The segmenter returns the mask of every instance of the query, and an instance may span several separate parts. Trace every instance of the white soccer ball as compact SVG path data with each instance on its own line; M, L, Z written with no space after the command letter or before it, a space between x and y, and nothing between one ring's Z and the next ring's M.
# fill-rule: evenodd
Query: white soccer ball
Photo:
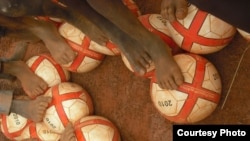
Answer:
M64 68L53 59L51 55L47 54L39 54L41 55L34 56L27 60L26 63L34 73L40 77L46 82L47 82L48 86L51 87L60 83L68 81L70 79L70 75L69 71Z
M119 55L120 53L119 49L114 45L111 41L106 44L106 46L99 45L99 44L93 41L80 30L74 26L70 24L65 22L65 23L60 26L59 29L59 33L65 38L79 45L84 45L86 46L85 49L88 45L89 50L95 51L102 54L114 56L112 55Z
M169 90L161 89L156 82L155 78L151 79L151 98L157 110L167 119L174 122L179 123L192 123L200 121L204 119L210 115L214 111L218 104L220 99L221 95L222 86L220 76L217 70L213 64L205 58L196 54L186 53L188 54L180 54L173 56L179 66L181 70L184 77L184 83L176 90Z
M1 130L2 132L8 139L15 140L19 138L22 132L29 123L31 123L31 121L25 118L18 114L14 113L10 113L8 116L4 115L2 115Z
M54 132L50 129L42 122L38 122L38 123L33 122L29 124L22 132L22 133L19 138L21 140L33 138L31 139L38 139L42 141L59 141L61 135Z
M79 85L72 82L64 82L52 87L48 90L46 92L44 95L47 96L52 97L52 101L47 110L43 119L43 121L48 127L48 128L57 133L62 133L69 121L73 124L82 117L93 114L93 106L91 97L85 89Z
M82 118L78 121L76 122L74 126L76 138L77 138L77 141L83 141L81 140L88 141L120 141L120 134L117 128L111 121L104 117L100 116L92 115L94 116L87 116Z
M222 49L228 45L230 43L234 36L236 32L236 28L233 26L214 16L208 13L198 9L198 8L193 5L190 5L188 9L188 15L182 20L177 20L173 22L167 22L167 25L173 39L177 44L178 46L187 51L192 53L199 54L207 54L216 52Z

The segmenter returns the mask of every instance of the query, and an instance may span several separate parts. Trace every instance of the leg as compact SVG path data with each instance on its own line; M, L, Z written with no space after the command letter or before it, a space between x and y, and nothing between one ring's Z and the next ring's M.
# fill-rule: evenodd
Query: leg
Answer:
M22 18L13 18L4 16L0 14L0 26L2 27L3 31L1 32L1 36L6 36L17 39L31 41L36 41L41 40L37 37L33 35L31 32L26 29L25 25L22 21Z
M187 0L162 0L161 5L161 14L163 17L164 18L169 19L167 20L173 21L177 19L182 19L186 17L188 10L187 6L188 6Z
M62 6L57 4L51 0L38 0L34 1L24 0L20 1L12 0L0 0L0 13L3 15L10 17L14 17L33 16L49 16L63 19L77 27L94 41L102 45L105 45L108 40L104 34L95 26L88 20L84 17L79 18L80 14L73 11L75 10L69 10L66 8Z
M45 0L43 3L43 7L44 15L51 16L49 17L54 17L62 19L78 28L92 40L101 45L106 45L106 44L109 40L103 32L95 25L88 19L83 15L76 11L76 10L73 6L73 8L64 7L60 5L57 3L53 2L50 0Z
M59 64L66 64L70 62L74 59L75 55L74 51L71 48L65 41L59 33L57 29L52 23L44 21L35 20L32 18L23 18L23 22L24 22L26 26L28 31L29 31L38 37L43 41L53 57Z
M53 24L48 22L35 20L34 18L28 17L20 18L16 18L8 17L1 15L0 18L0 24L6 26L11 29L19 31L22 30L27 32L28 34L23 34L27 36L31 35L29 33L30 33L40 38L44 42L46 46L49 50L53 57L58 63L62 64L66 64L70 62L74 59L75 55L75 54L71 48L60 35L57 30L57 29ZM58 49L58 46L60 46L60 49Z
M3 72L7 74L10 74L17 77L19 79L24 90L27 94L29 97L33 98L41 94L46 90L48 86L46 82L32 72L25 62L21 61L9 61L4 63L4 70Z
M2 71L3 74L9 74L13 76L16 76L21 82L23 88L29 96L33 98L38 95L42 94L47 88L47 83L39 77L33 73L27 65L22 61L18 61L22 59L24 55L26 50L27 44L22 42L18 42L17 44L16 42L16 49L13 56L9 58L3 62Z
M10 114L11 110L9 109L11 109L11 105L13 97L13 91L11 90L0 90L0 114L4 114L6 115Z
M42 96L35 97L37 98L33 100L18 99L14 99L12 102L12 103L10 111L14 113L16 113L28 119L30 119L35 122L41 122L43 118L47 108L52 99L50 98L52 97L46 97L42 95Z
M130 38L127 34L108 20L98 13L92 8L91 8L87 2L80 0L73 0L75 1L69 0L60 0L61 3L63 3L68 6L68 9L73 8L74 8L96 25L117 45L125 56L126 56L133 67L135 71L142 75L146 72L146 67L150 65L151 60L147 52L138 47L140 46L135 39ZM134 15L131 16L135 17Z
M155 64L156 68L156 74L157 80L160 86L164 88L172 89L176 89L183 81L183 77L181 71L172 57L167 51L167 45L159 38L155 35L148 31L130 11L124 6L122 2L118 0L110 2L108 2L105 0L95 0L87 1L90 3L91 7L84 1L78 0L71 1L67 0L60 0L64 3L69 7L74 7L78 10L94 23L107 34L114 43L118 45L118 46L122 52L127 58L130 63L133 67L135 71L141 74L145 73L146 68L148 67L152 59ZM108 9L104 7L109 7Z

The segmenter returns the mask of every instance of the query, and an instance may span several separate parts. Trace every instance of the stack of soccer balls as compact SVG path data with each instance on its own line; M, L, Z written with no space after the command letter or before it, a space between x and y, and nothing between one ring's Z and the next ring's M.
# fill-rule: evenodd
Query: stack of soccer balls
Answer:
M49 88L44 94L45 96L52 97L52 101L49 105L46 111L42 122L36 123L29 120L17 114L13 113L7 116L2 114L1 121L1 130L4 135L9 139L14 140L21 140L28 139L32 138L44 141L55 141L60 140L60 137L68 123L72 123L74 127L76 137L78 141L86 140L90 141L99 140L107 141L111 140L118 141L120 140L120 135L118 130L114 124L106 118L98 115L93 115L94 109L91 97L89 93L81 86L73 82L69 82L70 76L70 69L62 66L55 62L52 57L48 54L39 54L41 55L34 56L27 60L27 64L34 73L44 80L48 84Z
M101 116L93 115L93 106L91 97L85 89L79 85L75 83L71 82L62 82L51 87L46 91L44 95L47 96L52 97L52 101L47 109L44 117L42 122L33 122L17 114L12 113L8 116L2 116L1 130L8 139L15 140L21 140L28 139L32 138L44 141L58 141L66 126L70 123L74 124L75 135L79 141L85 140L92 141L102 139L106 141L112 140L119 141L120 137L118 130L113 123L106 118Z
M95 141L99 140L106 141L121 141L120 134L116 126L107 118L93 114L94 110L91 97L87 91L81 86L73 82L69 82L70 78L71 72L78 73L85 73L93 70L99 66L104 59L106 55L114 56L115 55L120 55L120 52L116 45L111 42L107 42L105 46L102 46L93 41L77 28L66 22L60 19L48 17L35 17L39 20L45 20L54 23L61 35L75 52L77 57L73 61L66 65L61 66L54 60L50 54L42 54L31 57L26 63L34 73L43 79L48 84L49 88L44 94L45 96L52 97L52 101L47 109L42 122L36 123L15 113L10 113L10 115L1 115L1 131L8 139L12 140L37 139L43 141L58 141L66 126L70 122L74 125L75 135L78 141ZM133 0L123 0L123 2L136 16L140 15L140 11L138 9Z
M215 110L220 99L222 89L220 76L215 66L202 55L216 52L221 50L228 45L234 36L237 30L245 37L249 39L249 34L241 31L212 15L198 9L192 5L188 8L188 14L185 19L176 21L171 23L163 19L160 14L153 14L141 15L140 11L132 0L123 0L124 4L126 5L148 30L160 37L167 45L172 53L183 74L185 82L176 90L164 90L158 86L154 73L155 69L153 63L144 76L151 80L150 87L150 93L152 101L156 109L167 119L173 122L180 123L192 123L200 121L206 118ZM49 18L45 20L50 20L56 24L59 32L62 36L77 54L76 59L72 62L64 66L57 64L49 54L43 54L32 57L26 62L32 71L48 83L49 89L43 94L53 98L41 123L35 123L17 114L12 113L8 116L2 116L1 121L1 130L8 139L15 140L20 140L34 138L44 141L55 141L60 140L60 137L69 122L73 123L77 140L97 141L120 141L120 135L118 130L112 122L106 118L98 115L93 115L94 111L92 100L88 92L81 86L73 82L69 82L70 78L70 72L82 73L91 71L101 64L106 55L120 55L124 63L129 70L133 72L133 70L126 58L110 40L104 47L94 42L78 29L66 22Z
M182 123L182 124L199 122L209 116L216 108L220 100L222 87L220 76L215 66L208 60L204 57L202 55L218 52L228 45L233 38L237 30L235 27L210 14L200 10L192 4L188 8L188 14L186 18L172 22L170 22L162 18L161 14L150 14L138 16L138 18L147 29L161 38L166 44L180 68L184 77L184 83L176 90L167 90L160 88L154 75L154 64L151 65L144 77L151 79L150 88L150 96L155 107L163 117L175 123ZM126 58L122 54L122 59L124 63L130 71L134 72ZM245 35L246 39L247 35Z
M57 63L50 54L39 54L28 59L26 63L34 73L45 81L49 87L44 94L45 96L52 97L52 101L49 105L46 111L42 122L36 123L21 116L15 113L11 113L9 116L1 115L1 131L8 139L12 140L37 139L43 141L58 141L66 126L70 123L72 123L74 127L74 133L78 141L94 141L98 140L107 141L120 141L120 133L114 124L106 118L98 115L94 115L94 108L90 94L80 85L70 81L71 72L78 73L83 73L88 72L96 68L104 58L106 54L111 55L119 54L119 52L112 43L108 43L107 46L103 47L92 41L76 28L67 23L60 21L55 22L55 19L49 19L57 24L59 32L65 39L76 53L77 55L75 60L68 64L63 66Z

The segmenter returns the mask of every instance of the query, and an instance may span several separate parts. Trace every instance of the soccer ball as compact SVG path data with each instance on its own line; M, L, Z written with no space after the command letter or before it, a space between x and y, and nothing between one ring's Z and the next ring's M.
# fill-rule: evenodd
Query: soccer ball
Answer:
M183 74L184 78L184 83L176 90L169 90L161 89L156 82L155 78L151 78L151 98L156 109L167 119L174 122L179 123L192 123L197 122L202 120L208 116L214 111L218 104L221 96L221 81L220 76L217 70L213 64L205 58L199 55L190 53L180 54L173 56L179 66Z
M236 28L233 26L214 16L210 14L200 10L196 7L194 5L190 5L188 9L188 14L183 20L179 20L172 22L167 22L167 25L173 39L177 44L178 46L187 51L192 53L199 54L207 54L216 52L222 49L230 43L230 42L233 38L236 32Z
M171 50L172 54L183 53L184 51L177 45L173 39L172 40L171 34L167 26L167 20L164 20L160 14L148 14L140 16L138 18L145 28L147 28L149 31L158 36L166 43L167 47L170 47L172 51Z
M97 56L101 56L101 54L108 55L112 55L110 56L116 55L120 55L120 52L118 48L110 41L106 43L106 46L102 46L93 41L80 30L74 26L70 24L65 22L66 23L62 24L59 28L59 32L63 37L67 39L70 45L75 44L77 45L72 46L74 50L74 46L80 46L76 48L85 48L92 52L98 52L98 53L94 53L96 54L92 53L94 55L88 57L93 57L93 59L99 60L103 59L101 57L97 57ZM89 55L91 55L90 52ZM98 54L100 55L96 55ZM81 47L82 46L84 47Z
M76 121L85 116L90 115L93 113L93 107L92 100L90 96L85 89L83 89L80 85L70 82L64 82L52 87L48 90L46 91L44 95L47 96L52 97L52 101L49 106L45 113L45 115L43 119L43 121L48 128L57 133L62 133L68 122L71 122L73 125L75 121Z
M59 32L66 40L69 45L77 54L76 58L70 63L66 65L63 65L64 67L73 72L84 73L84 72L88 72L94 69L101 64L101 63L105 57L106 56L102 53L98 52L92 48L96 48L100 47L105 50L109 50L108 48L104 47L101 46L94 42L90 40L90 38L84 35L80 30L73 26L67 23L63 23L59 28Z
M123 4L126 6L127 6L128 9L137 17L141 15L141 13L138 6L137 5L133 0L122 0Z
M19 138L22 132L29 123L31 123L31 121L25 118L18 114L14 113L10 113L8 116L4 115L2 115L1 130L4 135L9 139L14 140Z
M248 41L250 41L250 33L247 32L238 28L237 27L237 31L241 34L240 35L246 39Z
M21 140L33 138L31 139L38 139L42 141L58 141L60 138L60 134L58 134L49 129L43 122L39 122L37 123L33 122L29 124L22 132L22 133L19 138Z
M69 71L64 68L53 59L51 55L47 54L39 54L41 55L34 56L27 60L26 63L34 73L40 77L46 82L47 82L48 86L51 87L60 83L68 81L70 79L70 75Z
M106 118L99 116L94 115L92 116L87 116L82 118L74 124L75 134L78 141L120 141L120 134L118 130L112 122Z

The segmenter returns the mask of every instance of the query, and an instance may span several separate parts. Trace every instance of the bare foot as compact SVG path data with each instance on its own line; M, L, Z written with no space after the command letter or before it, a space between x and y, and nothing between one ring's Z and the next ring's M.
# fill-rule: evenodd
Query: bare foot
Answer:
M167 48L169 48L159 37L154 35L155 34L151 34L149 37L145 36L145 38L141 39L140 43L142 43L141 46L143 46L145 51L148 52L149 52L154 64L156 73L155 72L156 78L156 80L160 87L164 89L169 89L171 90L176 89L184 82L184 78L179 66L178 65L175 61L169 49Z
M173 21L177 19L181 19L185 18L188 12L188 4L187 0L162 0L161 5L161 14L163 17L164 18L169 19L167 20Z
M131 38L125 34L120 33L120 37L118 36L115 38L118 40L117 44L120 48L121 52L125 55L129 62L136 74L140 75L138 76L142 76L147 72L147 68L149 68L151 63L152 63L152 59L146 51L147 50L143 50L143 48L139 42L132 38ZM125 47L127 48L124 48Z
M146 72L144 68L148 68L151 62L153 62L155 66L156 70L156 74L157 82L161 88L166 89L177 89L179 85L183 83L183 76L179 67L170 53L167 49L167 45L157 36L148 31L134 16L130 14L127 10L119 1L115 1L111 4L112 3L106 3L105 0L89 0L88 3L97 11L112 22L115 26L108 28L108 21L104 22L99 26L106 26L106 29L110 29L105 32L109 33L110 31L113 33L108 34L115 43L121 48L121 52L125 55L130 63L134 68L134 70L141 74ZM120 10L114 14L111 15L118 6ZM111 7L108 9L101 8L105 5ZM115 30L115 27L117 27L121 30ZM97 17L91 19L93 20L97 18ZM122 35L120 37L116 35ZM129 40L123 40L127 38ZM117 34L114 36L115 32ZM122 19L119 17L123 17Z
M11 112L16 113L22 116L35 122L38 122L42 121L43 118L47 108L52 99L51 97L47 97L42 95L42 96L35 97L37 98L33 100L13 100L11 108Z
M162 88L171 89L177 89L178 85L182 83L183 77L181 72L179 68L171 55L167 52L166 45L162 40L147 30L140 22L124 5L121 1L112 1L112 3L108 3L104 0L90 0L84 1L80 0L76 0L73 2L69 0L60 0L65 2L68 7L67 8L73 7L77 10L83 15L96 25L116 44L128 60L131 65L137 74L142 75L146 74L146 70L152 62L155 63L157 76L157 81ZM108 9L102 7L110 7Z
M61 135L60 141L75 141L76 139L74 131L74 128L72 124L70 122L66 127L64 131Z
M72 49L65 41L61 35L60 35L56 26L49 22L40 20L36 20L29 18L25 18L24 21L28 26L27 25L28 30L29 30L37 36L43 41L50 52L53 58L60 64L67 64L72 61L73 61L76 55L74 51Z
M149 67L152 60L148 53L144 50L143 50L141 46L136 39L132 38L131 39L132 33L131 35L125 32L124 31L109 20L105 19L102 15L98 14L103 12L101 12L97 13L93 8L89 6L89 4L85 1L80 0L76 0L73 2L69 0L60 0L60 2L62 2L68 6L67 8L69 9L74 7L81 15L85 17L93 23L111 39L111 41L115 43L126 57L137 74L142 75L146 73L147 66L148 67ZM133 20L136 20L138 24L142 26L141 24L135 16L127 9L122 2L118 2L123 6L121 7L127 11L125 13L129 12L133 18ZM131 28L133 25L128 24L124 23L121 21L120 23L124 25L125 24ZM122 19L120 15L116 15L118 19ZM109 11L109 10L102 7L103 11ZM115 7L115 9L120 9L120 7ZM108 2L104 1L102 2L106 3ZM104 3L98 3L101 5ZM113 13L112 11L109 13ZM131 30L134 30L134 26L133 29ZM97 3L99 2L98 0Z
M44 93L48 86L48 84L38 76L33 73L27 65L22 61L9 61L4 63L4 73L10 74L15 76L19 79L24 90L30 98L34 98L39 95L43 93Z

